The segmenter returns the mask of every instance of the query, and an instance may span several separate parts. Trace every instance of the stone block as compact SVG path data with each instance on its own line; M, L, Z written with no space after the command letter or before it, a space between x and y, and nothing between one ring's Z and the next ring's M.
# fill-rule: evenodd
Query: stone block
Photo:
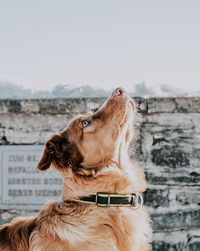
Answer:
M153 230L157 232L162 231L167 231L188 230L194 228L199 228L200 226L200 210L195 210L193 209L189 210L179 209L179 210L162 213L152 213L151 215Z
M151 207L155 208L160 207L168 207L169 205L169 192L167 188L165 189L156 189L150 188L149 190L148 188L144 194L144 199L145 205Z
M157 98L150 98L147 100L148 110L148 114L159 113L200 113L200 108L199 110L200 105L200 101L199 97L188 98L186 97L169 97L165 98L159 97L155 97Z
M183 251L183 243L171 243L164 240L162 241L153 241L152 246L153 251Z
M200 206L200 192L199 187L195 187L197 188L188 188L187 190L183 189L182 189L176 193L176 200L178 204L185 206L185 205L196 204L199 206Z
M172 168L181 167L186 167L190 165L190 158L189 154L182 149L175 145L165 145L162 147L157 149L153 149L151 152L151 157L152 163L158 166L167 166Z

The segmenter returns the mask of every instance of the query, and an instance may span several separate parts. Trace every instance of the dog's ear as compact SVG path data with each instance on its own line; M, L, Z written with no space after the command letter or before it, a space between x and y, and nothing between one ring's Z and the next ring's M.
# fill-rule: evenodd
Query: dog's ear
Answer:
M38 164L38 169L42 171L47 170L50 166L52 162L55 157L59 157L59 156L61 153L63 145L64 138L61 134L58 134L54 135L48 140L46 144L41 158Z

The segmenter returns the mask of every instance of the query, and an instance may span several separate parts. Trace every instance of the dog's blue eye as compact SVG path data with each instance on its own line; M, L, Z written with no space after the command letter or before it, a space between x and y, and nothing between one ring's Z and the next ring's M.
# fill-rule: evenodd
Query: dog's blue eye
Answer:
M89 121L85 120L83 121L82 122L82 126L85 127L89 124Z

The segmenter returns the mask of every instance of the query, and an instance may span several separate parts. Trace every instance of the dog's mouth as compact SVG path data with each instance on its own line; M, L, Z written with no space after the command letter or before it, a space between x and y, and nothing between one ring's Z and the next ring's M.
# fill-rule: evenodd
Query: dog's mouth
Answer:
M112 107L113 105L112 112L113 119L115 126L122 130L127 123L132 114L135 109L135 105L134 102L127 94L122 88L117 88L113 93L111 96L111 100L110 101Z
M134 110L135 108L133 100L130 98L124 90L123 88L117 88L110 96L98 111L98 113L103 113L105 118L106 116L114 126L115 127L119 127L123 126L126 117L130 109L130 103L131 105L131 109Z

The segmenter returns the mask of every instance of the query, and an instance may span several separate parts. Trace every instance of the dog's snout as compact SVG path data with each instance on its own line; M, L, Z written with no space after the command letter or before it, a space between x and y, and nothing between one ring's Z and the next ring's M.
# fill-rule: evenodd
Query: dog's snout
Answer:
M124 94L126 92L122 89L124 88L118 88L114 91L115 95L119 96Z

